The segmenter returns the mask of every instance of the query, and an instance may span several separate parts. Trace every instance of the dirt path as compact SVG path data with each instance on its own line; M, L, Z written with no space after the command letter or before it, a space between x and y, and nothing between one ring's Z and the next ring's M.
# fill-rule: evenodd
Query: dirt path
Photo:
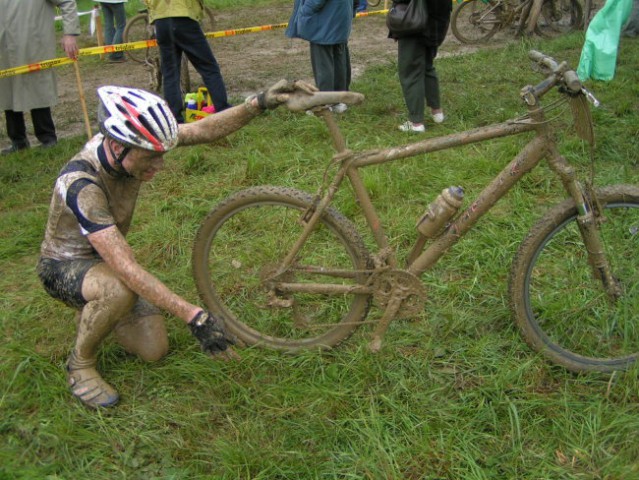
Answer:
M283 78L312 80L307 41L286 39L283 28L270 31L219 38L211 41L215 55L221 67L230 97L240 99ZM349 41L354 79L363 73L368 66L387 63L396 60L396 46L394 41L388 39L383 14L358 18L354 21L352 37ZM97 56L80 63L81 76L92 127L95 134L96 88L101 85L114 84L150 88L149 73L143 65L130 61L123 64L112 64L98 61ZM60 139L82 134L86 131L84 123L74 69L69 65L57 69L58 79L59 101L53 112ZM288 22L290 7L258 8L216 14L216 31ZM441 56L466 52L476 48L461 45L450 33L441 49ZM0 121L0 147L9 144L3 117ZM81 47L95 46L95 40L85 32L80 38ZM194 83L199 83L199 76L193 72L192 77ZM32 129L29 119L26 126L31 133Z

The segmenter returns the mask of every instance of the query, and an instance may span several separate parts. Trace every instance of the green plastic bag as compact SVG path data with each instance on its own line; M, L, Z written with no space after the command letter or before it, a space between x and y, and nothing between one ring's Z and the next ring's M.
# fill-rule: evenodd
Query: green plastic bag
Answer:
M629 16L632 6L632 0L607 0L603 8L597 13L588 26L585 41L577 71L579 78L583 81L590 79L609 81L614 77L620 33Z

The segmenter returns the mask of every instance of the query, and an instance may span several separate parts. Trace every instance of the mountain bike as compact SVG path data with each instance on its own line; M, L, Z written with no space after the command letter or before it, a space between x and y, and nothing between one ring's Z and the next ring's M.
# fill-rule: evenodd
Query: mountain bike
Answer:
M132 17L127 22L123 34L123 39L125 43L141 41L155 41L155 31L153 25L149 24L148 8L140 9L138 14ZM158 48L154 45L143 49L127 50L126 52L129 58L135 62L144 64L149 68L151 88L157 91L161 89L162 81L160 66L160 58ZM188 60L184 54L181 59L180 76L181 85L184 92L191 92L191 84ZM204 17L201 23L204 33L214 31L215 23L215 18L213 10L209 6L204 6Z
M533 21L531 14L533 7L534 0L464 0L454 8L451 17L451 29L456 38L463 43L471 44L485 42L491 38L500 31L513 26L518 34L523 34L527 27L529 22ZM569 32L580 28L583 21L582 7L578 0L544 0L533 30L539 35L550 36Z
M529 55L545 78L539 84L526 86L519 92L528 112L508 121L392 147L361 151L350 151L329 107L316 112L325 122L337 152L328 162L322 182L314 195L292 188L276 186L254 186L230 195L211 210L200 225L193 245L192 264L197 290L209 309L226 319L228 328L245 344L291 352L307 349L328 349L345 340L356 328L366 323L375 324L369 348L378 351L391 320L422 314L427 290L420 276L434 267L447 251L470 231L476 223L529 172L543 163L559 180L568 197L545 213L526 235L514 258L509 275L509 301L512 314L527 344L554 362L576 372L592 371L609 372L630 367L637 359L639 347L639 186L630 185L592 186L592 179L583 183L572 164L560 153L556 135L560 130L556 109L569 105L576 133L594 149L594 135L588 100L596 101L565 62L560 62L533 50ZM398 245L392 245L359 170L438 151L523 134L532 138L464 209L461 187L451 187L433 202L418 223L419 237L405 261L400 258ZM373 238L377 252L370 252L354 223L331 204L337 195L352 195ZM542 106L542 97L553 88L559 92L559 100ZM365 321L372 303L382 311L379 320Z

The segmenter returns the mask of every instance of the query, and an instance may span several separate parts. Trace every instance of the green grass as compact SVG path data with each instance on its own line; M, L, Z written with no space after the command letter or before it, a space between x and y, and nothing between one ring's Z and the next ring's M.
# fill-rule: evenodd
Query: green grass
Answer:
M371 328L363 326L351 339L330 352L289 356L258 349L242 349L239 363L216 363L203 355L181 321L169 317L170 355L151 366L128 356L110 340L102 348L98 367L122 395L119 407L103 412L88 411L68 394L63 367L74 338L73 312L45 295L34 273L52 184L60 167L84 142L79 136L44 152L36 149L0 159L0 292L0 326L4 336L0 348L0 479L405 479L626 479L639 477L639 383L636 370L609 376L571 374L533 353L519 337L507 307L507 276L510 260L527 230L548 206L564 196L545 166L528 175L425 279L429 296L423 316L391 324L381 353L373 354L366 349ZM140 262L186 298L198 301L189 266L193 236L206 212L227 194L251 185L279 184L315 192L330 153L326 132L317 119L280 110L263 115L241 131L214 145L182 149L167 155L167 170L144 188L129 239ZM514 44L475 54L437 60L448 121L425 134L433 136L506 119L523 110L517 95L521 86L540 80L530 69L525 53L532 45L576 66L583 36L576 34L559 40ZM524 139L516 138L448 151L366 171L365 181L394 241L407 252L416 236L413 225L428 203L447 185L462 184L471 198L517 151ZM595 157L596 183L638 183L637 146L639 135L637 41L623 39L616 78L610 83L588 82L603 105L594 112L598 146ZM395 128L406 117L394 65L369 70L352 88L367 95L364 105L350 109L340 120L351 149L407 143L408 137ZM566 129L561 148L584 175L590 167L584 146ZM357 214L357 206L342 194L336 204L348 215Z

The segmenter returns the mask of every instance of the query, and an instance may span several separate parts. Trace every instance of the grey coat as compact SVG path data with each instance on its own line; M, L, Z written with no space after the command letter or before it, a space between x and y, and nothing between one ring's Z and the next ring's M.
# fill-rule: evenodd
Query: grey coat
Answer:
M0 70L56 58L56 48L57 44L54 21L56 5L60 8L63 19L64 34L79 35L80 27L75 0L0 0L0 64ZM54 67L42 71L3 78L0 78L0 110L28 111L35 108L51 107L57 103L57 88Z

